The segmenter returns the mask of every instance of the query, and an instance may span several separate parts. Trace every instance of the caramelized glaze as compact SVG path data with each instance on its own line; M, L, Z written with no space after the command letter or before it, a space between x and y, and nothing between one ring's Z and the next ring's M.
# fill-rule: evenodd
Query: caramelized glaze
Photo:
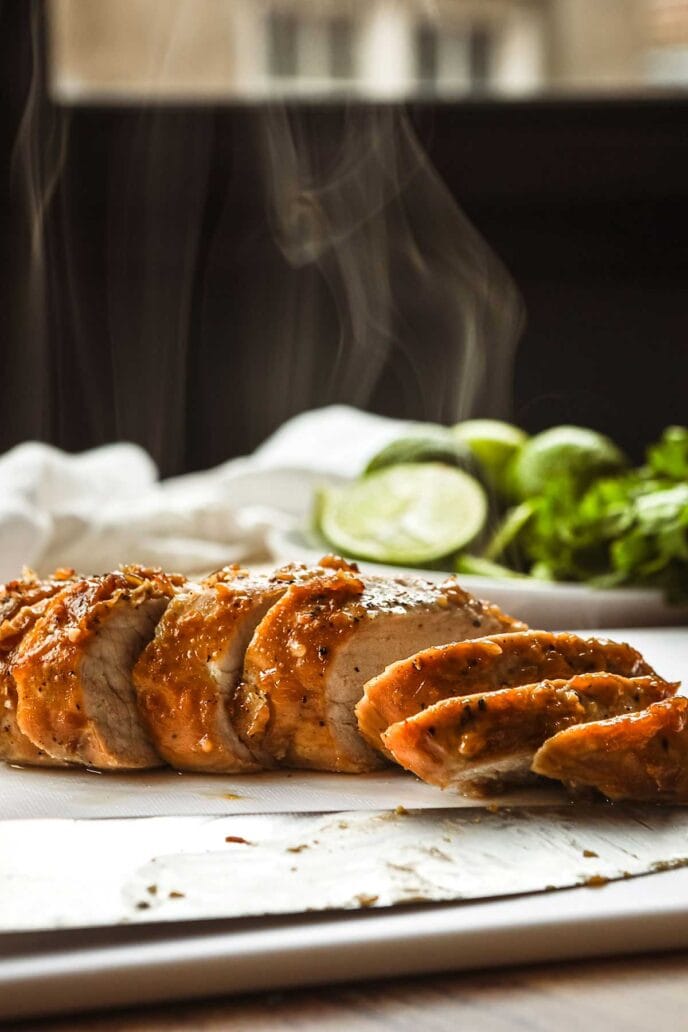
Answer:
M94 738L84 704L80 669L85 647L120 602L125 600L134 607L151 598L170 598L183 579L139 566L130 566L102 576L86 578L67 585L49 601L43 614L23 638L11 666L18 693L18 723L23 732L36 742L53 741L58 748L58 753L67 752L77 761L82 737Z
M626 644L597 639L583 639L573 634L527 631L498 635L431 648L391 666L365 686L365 693L356 710L362 735L375 747L381 747L381 736L388 727L444 699L538 682L544 679L567 678L577 673L594 672L611 672L630 677L655 674L637 651Z
M688 800L688 698L678 697L651 704L645 711L567 729L552 737L539 749L534 758L532 768L536 773L560 780L574 788L594 788L613 800L629 799L642 801L687 804Z
M380 765L372 754L358 761L347 751L329 712L328 681L334 660L344 644L364 623L379 621L388 616L417 614L419 622L430 612L460 613L470 626L482 626L487 614L500 621L496 626L524 626L504 616L496 607L486 606L465 592L452 577L439 586L414 577L385 578L359 575L358 569L340 560L321 578L291 588L263 619L246 654L244 683L238 692L233 719L244 741L264 761L309 768L354 772Z
M283 567L272 575L252 574L237 566L226 567L175 598L168 607L157 628L155 636L140 656L133 673L140 709L148 730L161 755L172 765L181 769L217 771L247 771L261 769L240 741L235 741L231 728L231 714L225 712L226 701L219 685L215 665L221 663L234 634L240 634L242 622L259 608L275 603L291 585L314 576L313 570L301 565Z
M24 636L42 615L50 599L65 587L74 575L74 570L57 569L50 578L40 579L31 571L26 570L22 578L8 583L0 590L0 758L9 762L39 765L53 762L20 729L17 722L17 691L11 668L13 654Z
M331 654L336 645L366 615L365 585L354 569L333 569L309 583L293 586L267 614L247 652L244 670L245 681L237 695L234 711L234 722L244 741L266 761L290 762L297 741L305 767L311 757L314 767L322 754L336 753L336 745L326 721L326 706L323 684Z
M454 783L479 789L483 778L506 760L520 762L519 774L526 773L535 752L547 738L572 725L635 711L675 693L678 686L655 677L628 678L608 673L592 673L484 693L446 699L389 728L383 735L383 742L398 762L424 780L442 787ZM489 788L503 787L498 777ZM507 783L514 772L512 768L506 778Z

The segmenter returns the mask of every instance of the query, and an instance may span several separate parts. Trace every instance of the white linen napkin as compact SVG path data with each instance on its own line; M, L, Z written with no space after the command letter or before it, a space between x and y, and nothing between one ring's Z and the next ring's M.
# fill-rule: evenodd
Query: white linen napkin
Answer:
M285 424L251 456L230 461L213 469L161 481L152 458L140 447L127 443L114 444L72 455L38 442L23 443L0 457L0 582L17 576L25 564L45 575L58 566L71 566L84 573L102 571L130 561L151 564L190 575L229 563L268 558L266 542L271 531L301 522L309 511L315 486L325 480L357 475L373 454L408 428L409 424L368 414L345 406L334 406L301 414Z

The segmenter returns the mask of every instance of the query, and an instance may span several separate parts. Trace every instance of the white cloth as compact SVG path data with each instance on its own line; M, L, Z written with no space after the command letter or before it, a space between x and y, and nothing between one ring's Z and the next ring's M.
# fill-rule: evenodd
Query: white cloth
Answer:
M267 540L272 529L286 528L306 519L316 486L326 480L357 475L370 456L409 427L405 423L367 414L342 405L304 413L285 424L250 457L233 460L211 470L160 481L154 462L142 448L128 443L114 444L73 455L34 441L19 445L0 458L0 582L17 576L25 564L44 574L59 566L75 567L80 572L99 572L129 561L157 565L189 575L231 562L267 557Z

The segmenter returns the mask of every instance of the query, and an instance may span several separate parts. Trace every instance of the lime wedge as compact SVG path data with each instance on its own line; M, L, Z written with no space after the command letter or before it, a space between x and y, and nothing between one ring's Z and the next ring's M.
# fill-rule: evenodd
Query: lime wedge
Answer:
M486 479L494 489L502 493L506 492L505 474L507 467L528 439L526 433L514 425L496 420L484 419L466 420L455 425L452 431L454 436L459 442L468 446L479 464Z
M320 532L333 547L348 556L391 564L418 566L443 558L468 544L484 528L487 512L487 498L479 483L463 471L435 463L390 466L341 488L328 489L320 495Z

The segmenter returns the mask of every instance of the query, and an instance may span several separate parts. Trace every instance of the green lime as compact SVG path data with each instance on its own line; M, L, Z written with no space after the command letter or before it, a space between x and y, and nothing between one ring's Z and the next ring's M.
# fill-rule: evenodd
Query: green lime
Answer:
M310 521L309 532L316 535L320 533L320 529L322 520L322 512L327 489L323 487L317 487L314 492L310 516Z
M487 419L474 419L455 424L452 432L456 440L469 447L489 484L500 493L505 493L505 473L509 464L528 439L526 433L516 426L502 421Z
M611 439L595 431L586 428L562 425L543 431L528 440L512 462L508 471L509 484L517 497L523 499L543 494L548 485L558 478L567 477L582 489L597 476L613 473L628 466L628 460Z
M431 424L426 424L413 431L407 436L393 441L376 454L368 463L364 472L368 474L393 465L413 463L439 462L464 469L468 472L473 472L475 465L470 448L456 438L452 431L445 427Z
M448 555L467 545L484 528L487 512L487 499L481 485L465 472L438 463L394 465L370 474L344 487L324 490L320 499L320 532L333 547L346 555L385 563L414 566L426 564Z

